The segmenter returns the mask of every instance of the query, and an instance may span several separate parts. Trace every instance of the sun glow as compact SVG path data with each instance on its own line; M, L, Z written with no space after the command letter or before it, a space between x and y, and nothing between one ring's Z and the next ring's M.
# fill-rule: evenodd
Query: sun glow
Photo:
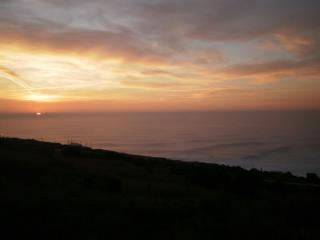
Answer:
M58 97L54 95L50 95L36 94L29 94L31 95L27 96L26 100L38 102L53 102L58 100Z

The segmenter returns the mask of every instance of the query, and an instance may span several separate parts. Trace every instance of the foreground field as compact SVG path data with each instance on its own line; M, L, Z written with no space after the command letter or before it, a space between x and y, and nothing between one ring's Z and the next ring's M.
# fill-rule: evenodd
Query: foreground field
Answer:
M199 163L189 163L164 159L130 155L104 150L95 150L75 144L68 145L10 138L0 138L0 166L1 230L3 234L10 233L10 239L25 237L48 239L198 239L234 239L242 237L249 239L320 239L320 183L317 175L309 174L308 178L296 177L288 173L263 172L256 170L247 171L241 168Z

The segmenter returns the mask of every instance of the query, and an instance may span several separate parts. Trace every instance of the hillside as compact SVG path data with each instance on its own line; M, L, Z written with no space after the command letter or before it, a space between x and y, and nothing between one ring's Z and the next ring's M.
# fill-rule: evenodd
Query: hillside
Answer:
M320 211L320 180L315 174L309 174L307 178L293 176L289 173L267 172L203 163L191 163L158 158L131 155L103 150L96 150L76 144L67 145L2 137L0 141L0 154L1 224L2 234L10 234L10 239L25 237L48 239L231 239L242 237L249 239L320 239L319 221Z

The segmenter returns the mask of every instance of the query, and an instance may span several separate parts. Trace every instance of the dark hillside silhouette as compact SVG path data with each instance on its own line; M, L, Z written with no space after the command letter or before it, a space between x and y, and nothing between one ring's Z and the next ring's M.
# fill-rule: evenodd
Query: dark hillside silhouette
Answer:
M305 178L295 176L289 173L273 172L265 172L205 163L190 163L165 159L131 155L109 151L92 149L74 144L70 145L9 138L0 138L0 153L1 225L2 237L9 233L10 238L55 239L235 239L243 238L248 239L319 239L320 193L319 177L311 173Z

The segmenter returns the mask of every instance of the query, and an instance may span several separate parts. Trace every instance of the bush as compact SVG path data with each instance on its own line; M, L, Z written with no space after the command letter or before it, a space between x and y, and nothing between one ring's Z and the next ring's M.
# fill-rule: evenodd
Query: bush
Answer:
M306 175L307 181L311 183L320 184L320 179L318 175L314 173L307 173Z

